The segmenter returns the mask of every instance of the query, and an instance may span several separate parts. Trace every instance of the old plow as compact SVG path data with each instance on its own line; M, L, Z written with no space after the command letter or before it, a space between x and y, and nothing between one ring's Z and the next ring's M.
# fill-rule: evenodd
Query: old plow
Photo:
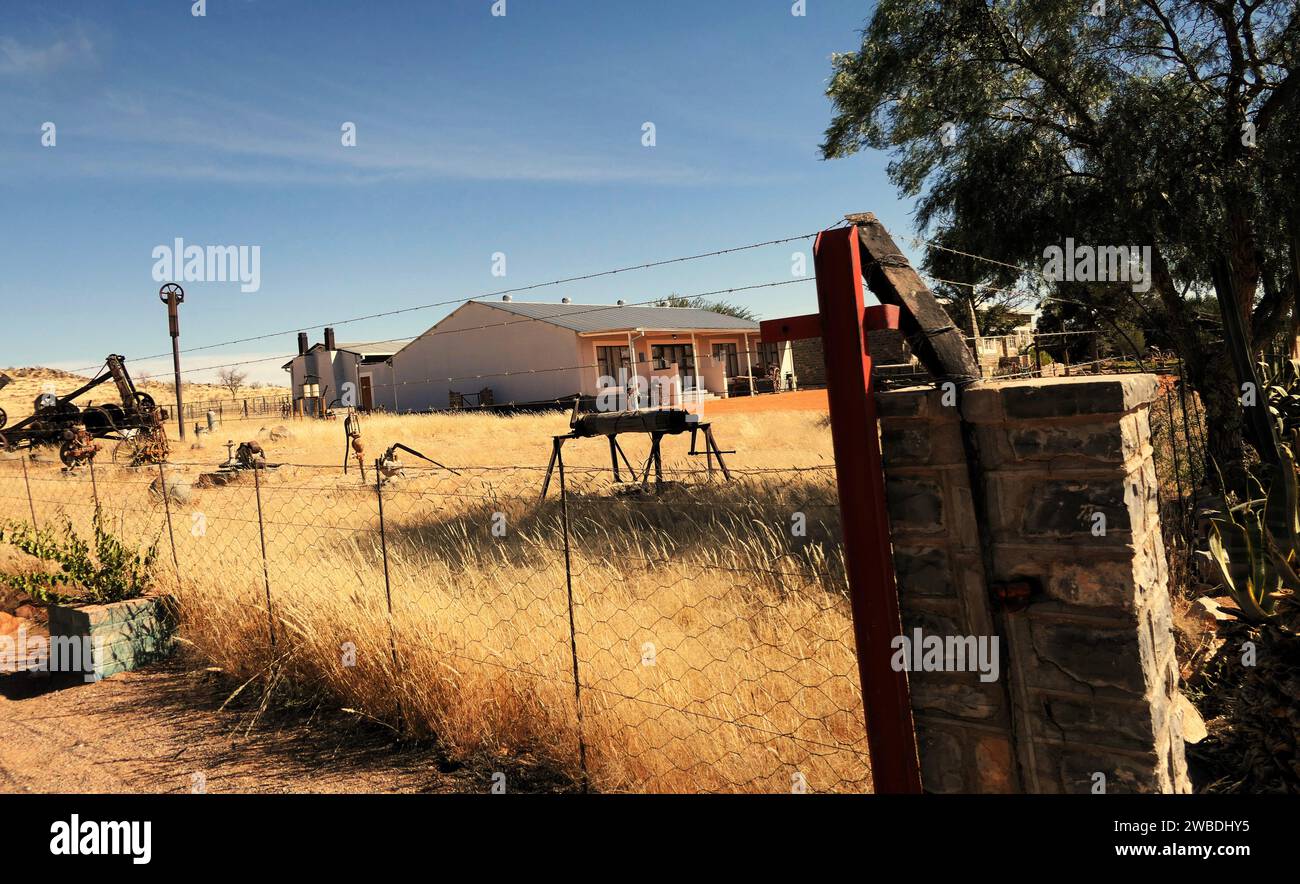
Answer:
M93 458L100 447L94 440L103 439L116 442L112 455L114 462L129 466L166 461L169 449L163 422L167 416L148 393L137 390L120 355L108 355L103 368L91 379L71 393L60 395L49 391L41 393L34 401L34 414L8 427L7 415L0 409L0 450L9 451L46 445L59 445L62 463L69 467L79 466ZM120 402L76 404L75 400L106 383L113 383ZM8 383L9 378L0 376L0 387Z

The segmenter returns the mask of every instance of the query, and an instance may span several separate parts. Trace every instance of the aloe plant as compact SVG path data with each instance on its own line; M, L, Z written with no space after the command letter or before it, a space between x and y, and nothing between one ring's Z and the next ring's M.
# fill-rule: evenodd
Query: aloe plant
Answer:
M1278 429L1280 436L1285 437L1300 428L1300 359L1272 357L1258 363L1259 375L1270 415Z
M1279 445L1279 458L1267 494L1226 508L1224 512L1211 516L1210 557L1221 581L1245 617L1255 623L1274 616L1278 601L1300 592L1300 482L1297 478L1295 458L1290 447Z

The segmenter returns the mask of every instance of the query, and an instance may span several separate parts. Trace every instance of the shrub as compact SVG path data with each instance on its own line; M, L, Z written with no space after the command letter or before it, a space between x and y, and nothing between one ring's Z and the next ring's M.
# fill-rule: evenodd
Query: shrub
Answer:
M51 528L40 528L21 522L10 522L0 525L0 540L41 561L58 564L58 572L36 570L15 574L0 574L0 583L21 591L41 602L102 604L139 597L150 587L152 570L157 552L156 542L143 552L129 547L104 527L100 514L96 513L93 522L93 546L78 534L70 519L66 519L60 537Z

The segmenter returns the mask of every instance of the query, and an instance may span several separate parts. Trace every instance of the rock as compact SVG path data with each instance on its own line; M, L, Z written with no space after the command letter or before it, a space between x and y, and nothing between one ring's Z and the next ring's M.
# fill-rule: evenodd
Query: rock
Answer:
M269 436L270 440L277 441L292 439L293 435L289 429L282 425L278 425L271 429Z
M1225 597L1218 599L1207 597L1202 597L1195 600L1200 607L1212 620L1217 621L1233 620L1237 619L1234 615L1224 608L1220 601L1231 603L1231 599Z
M17 633L19 629L27 625L27 621L22 617L0 611L0 635L12 635Z
M192 485L186 480L177 476L167 476L167 495L171 501L181 504L187 504L192 498ZM162 487L160 478L154 478L150 485L150 491L153 495L161 497L162 493Z
M1175 717L1181 718L1182 725L1181 730L1184 741L1190 744L1196 744L1205 739L1208 733L1204 720L1194 706L1181 692L1177 692L1175 696L1173 713Z

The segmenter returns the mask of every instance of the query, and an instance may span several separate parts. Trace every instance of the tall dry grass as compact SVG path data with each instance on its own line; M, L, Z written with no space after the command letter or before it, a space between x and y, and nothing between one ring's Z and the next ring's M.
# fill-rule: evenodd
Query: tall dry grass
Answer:
M94 476L100 504L125 535L160 544L159 584L182 602L183 636L216 665L245 680L327 692L345 707L437 739L452 756L481 759L528 756L578 782L580 739L588 778L596 790L788 792L800 777L810 791L861 791L870 787L826 431L813 411L720 415L714 427L738 474L732 483L706 479L701 459L687 457L685 438L665 440L665 466L673 483L660 496L615 493L603 440L572 441L565 449L570 567L566 572L559 488L537 501L551 436L567 429L563 415L444 415L366 418L362 431L371 456L399 440L460 471L458 477L408 457L408 474L383 488L387 576L373 473L342 475L343 434L340 423L300 422L289 425L292 438L266 444L270 460L287 464L262 476L259 527L257 490L249 477L226 487L195 489L188 504L172 506L170 535L161 501L147 489L158 472L99 465ZM28 465L39 521L66 515L85 525L94 508L88 471L66 476L49 463ZM167 479L192 481L225 455L210 440L201 448L175 448ZM0 514L27 519L26 488L15 460L0 463ZM244 423L223 434L238 439L271 427ZM627 439L628 454L636 461L649 446ZM802 537L790 531L797 513L807 524ZM576 649L582 718L573 685ZM174 536L180 577L170 565Z

